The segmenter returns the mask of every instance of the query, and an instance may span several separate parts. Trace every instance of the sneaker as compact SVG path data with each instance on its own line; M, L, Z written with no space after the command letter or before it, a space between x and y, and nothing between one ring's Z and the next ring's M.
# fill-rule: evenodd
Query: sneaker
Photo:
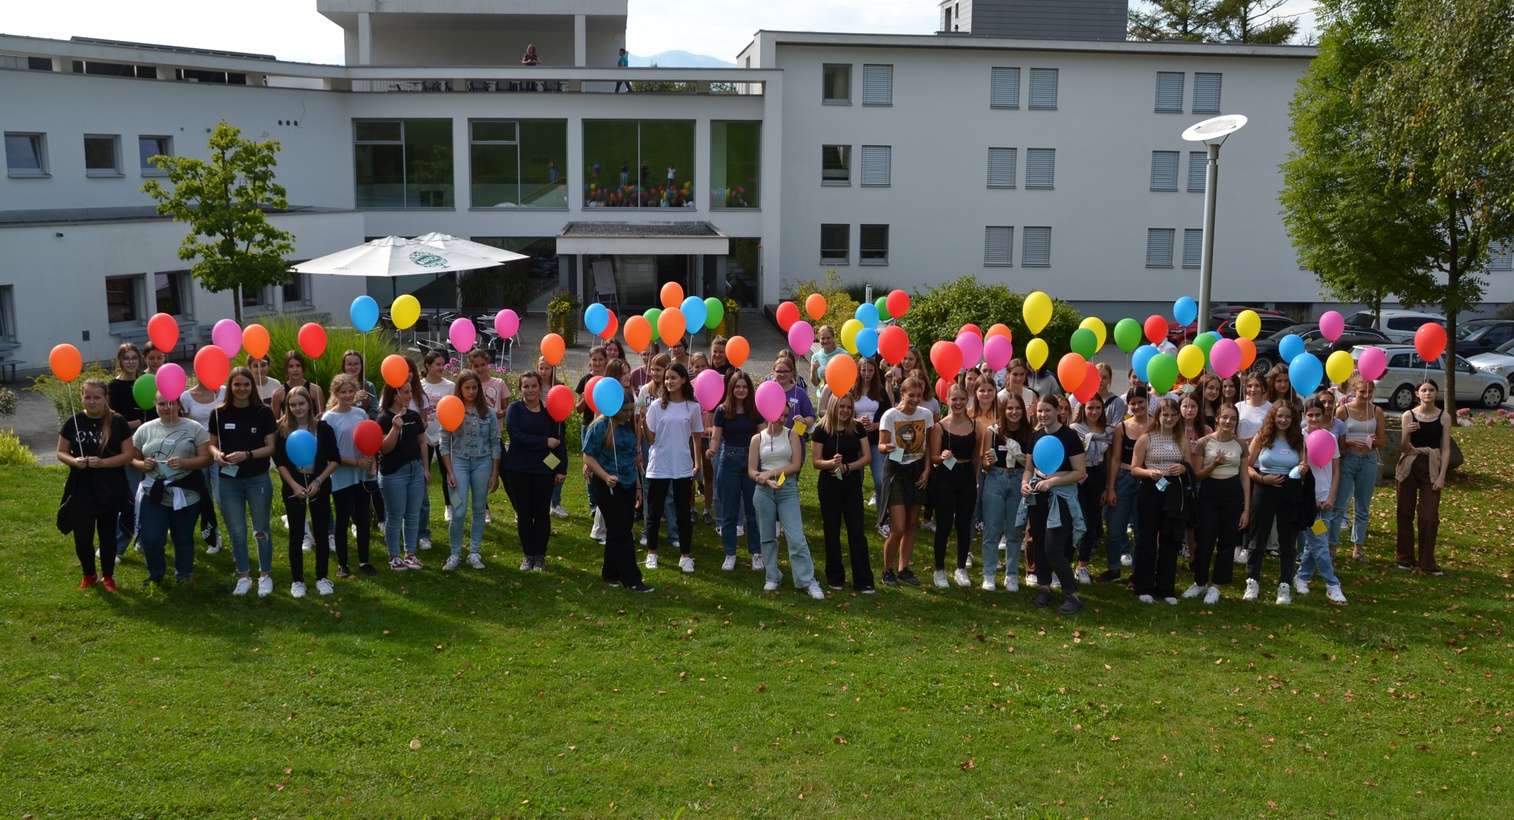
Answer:
M670 546L674 549L681 549L681 544L679 539L669 539Z
M646 557L644 565L646 569L658 569L658 557L656 553L649 552ZM525 569L529 569L529 567L522 567Z
M869 497L867 501L867 506L870 508L877 508L877 499L874 497Z
M948 588L949 585L947 573L943 570L936 570L933 575L934 586L938 588Z
M1090 572L1086 566L1079 566L1074 570L1075 580L1081 585L1089 585L1093 583Z
M461 563L462 558L460 554L451 554L445 561L442 568L443 571L451 571L456 569Z
M1353 549L1352 556L1355 561L1360 562L1366 562L1369 560L1362 547L1356 545Z
M779 588L779 583L774 581L768 581L764 583L763 591L770 592L777 591Z
M640 537L639 542L640 546L647 547L647 538L645 532L643 532Z
M354 576L353 574L347 566L339 566L336 575L337 579L348 579Z
M97 576L92 574L82 575L81 581L77 589L80 590L87 590L94 586L97 581Z
M703 520L704 525L713 526L714 522L712 511L708 508L703 511L702 521Z
M1155 602L1154 597L1148 594L1143 594L1138 597L1138 601L1142 603L1151 604Z
M449 523L452 519L452 515L451 511L450 506L444 506L444 521Z
M362 573L368 576L375 576L378 574L378 570L370 563L362 563L359 568Z
M1041 588L1032 601L1032 605L1039 608L1048 607L1055 597L1049 588Z
M1074 615L1082 611L1084 604L1078 596L1074 595L1068 595L1061 606L1057 610L1058 613L1064 615Z
M307 588L303 582L294 582L291 584L290 593L293 598L302 598L306 596Z
M991 592L996 591L997 588L994 579L988 578L982 582L981 587L982 590Z
M303 535L302 546L302 550L305 552L312 552L314 543L313 535L308 531Z
M1182 598L1189 599L1197 597L1204 594L1207 588L1196 583L1195 583L1182 593Z
M486 509L485 516L485 524L492 523L492 512Z
M1053 575L1051 580L1050 587L1053 591L1059 591L1063 588L1059 576Z
M845 586L844 582L839 584L835 583L827 583L828 588L834 591L843 591Z
M1433 576L1444 576L1445 572L1438 566L1432 566L1426 573Z
M1122 567L1129 568L1133 566L1133 559L1130 553L1121 554L1120 561Z
M146 591L156 587L160 589L166 585L163 579L153 579L149 578L143 580L139 585L139 590Z
M886 586L897 588L902 586L894 570L890 569L886 569L882 574L882 583Z
M1307 582L1301 577L1296 576L1293 581L1294 590L1300 595L1305 595L1309 594L1309 587Z
M238 578L233 591L233 595L240 596L244 596L251 590L253 582L250 577L243 576Z
M1259 599L1259 584L1257 580L1247 578L1246 587L1243 597L1243 601L1253 602Z
M817 582L812 582L812 584L806 589L811 598L818 600L826 600L826 595L820 584Z
M751 566L754 571L765 571L765 563L761 553L753 553L751 556Z
M920 587L922 584L919 578L914 574L910 568L907 567L897 573L898 580L911 586Z
M386 535L386 522L382 521L377 522L377 527L381 535Z
M518 568L521 571L530 571L534 568L534 563L530 557L526 555L522 560ZM648 568L655 568L654 564L649 564Z
M970 553L965 559L965 567L970 569L973 565L973 558Z
M1191 553L1188 547L1185 545L1180 549L1179 558L1182 559L1191 559Z
M1033 573L1026 573L1026 586L1032 587L1039 586L1039 580L1037 574Z
M1102 573L1094 579L1094 583L1104 584L1105 583L1118 583L1121 579L1121 574L1119 570L1110 569Z
M545 556L533 556L531 560L532 564L531 571L542 572L546 570L546 561Z
M620 588L623 584L617 580L607 580L608 587L613 588Z
M100 582L104 591L113 593L119 591L116 583L112 577L104 577ZM1340 601L1344 602L1343 596Z
M280 521L282 526L287 530L288 528L288 518L286 513L285 515L281 515Z
M424 537L419 537L417 546L422 550L428 550L432 549L432 542L430 538Z
M970 580L966 568L958 568L953 575L953 579L958 587L966 587L970 585Z
M727 555L724 559L721 567L722 571L732 571L736 568L737 558L735 555Z
M877 593L875 587L871 585L867 585L858 589L859 594L869 595Z
M1405 571L1412 571L1414 568L1412 564L1400 562L1397 565L1397 569Z
M551 508L550 513L553 516L561 519L565 519L569 517L568 511L561 505L556 505Z
M654 591L654 587L648 585L644 583L639 583L626 587L630 591L640 593L649 593Z
M263 575L258 579L257 592L259 597L265 597L271 594L273 590L273 582L271 576Z
M1327 586L1326 593L1327 600L1334 603L1347 603L1347 599L1344 595L1341 587L1337 585L1335 586ZM108 585L110 579L106 579Z
M470 553L467 557L467 562L470 567L477 570L481 570L484 569L484 564L481 559L481 556L477 553Z
M206 554L216 554L220 552L222 547L219 537L215 541L207 543L207 545L205 550Z
M419 561L415 555L412 553L403 556L402 560L406 567L411 570L420 570L424 568L423 564Z
M323 578L316 581L316 587L319 594L323 596L334 594L334 584L328 579Z
M1278 587L1277 597L1275 603L1278 605L1290 605L1292 602L1292 591L1287 583L1280 583Z
M330 552L334 554L336 551L336 542L334 534L330 534L328 537L328 548Z
M1017 575L1010 575L1005 578L1005 591L1012 593L1017 593L1020 588L1019 579Z
M745 531L744 524L738 524L737 529L737 537L739 538L745 536Z
M396 557L389 560L389 569L392 571L404 571L408 569L408 567L402 558Z
M921 528L932 533L936 532L937 528L936 524L933 519L921 523Z
M694 573L694 562L691 556L687 555L682 555L679 560L679 568L685 573Z
M1163 599L1166 604L1172 605L1176 605L1179 603L1179 599L1175 597L1168 596Z
M891 528L889 524L885 523L878 526L877 529L880 535L886 539L891 535Z
M1211 586L1204 596L1203 601L1205 605L1212 606L1216 604L1220 600L1221 594L1219 587Z
M1244 548L1235 548L1233 557L1235 565L1246 565L1249 560L1249 550Z

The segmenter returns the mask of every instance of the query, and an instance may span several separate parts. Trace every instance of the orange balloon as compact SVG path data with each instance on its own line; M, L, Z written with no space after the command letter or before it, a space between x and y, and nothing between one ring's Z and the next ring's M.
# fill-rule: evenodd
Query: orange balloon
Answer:
M437 406L437 418L442 428L449 432L457 430L464 420L465 408L460 398L455 395L449 395L441 398Z
M1242 353L1240 368L1243 371L1250 368L1254 362L1256 357L1256 349L1253 340L1245 337L1235 339L1236 343L1240 346Z
M63 382L72 382L78 378L82 369L82 356L75 346L65 343L54 346L49 355L49 366L55 376Z
M685 296L683 287L678 282L668 282L662 286L660 293L661 304L664 309L678 308L682 303Z
M676 307L671 307L664 310L658 318L657 327L659 337L669 346L676 345L683 336L686 329L686 320L682 311Z
M805 310L812 321L818 321L822 319L826 312L827 308L827 302L825 296L819 293L812 293L807 298L805 304Z
M1012 332L1005 324L999 323L991 326L984 336L985 340L998 336L1002 336L1013 341Z
M843 354L830 359L824 371L824 380L834 396L843 396L850 392L855 383L858 376L858 371L856 363L852 358Z
M540 350L542 355L550 365L555 366L561 362L565 352L565 343L562 337L556 333L548 333L541 339Z
M385 358L381 364L381 375L386 384L397 389L406 383L409 379L409 366L405 358L397 354L391 354Z
M254 359L266 357L271 343L269 331L260 324L249 324L243 331L242 344L249 357Z
M1057 371L1059 381L1064 390L1068 392L1075 392L1084 382L1087 376L1087 361L1080 355L1074 352L1069 352L1059 360Z
M730 365L740 368L747 360L750 354L750 344L744 337L737 335L728 339L726 345L726 356Z
M157 349L166 353L172 351L177 345L180 333L178 323L171 315L164 313L157 313L150 318L147 326L149 338Z
M632 315L625 322L623 336L631 352L639 353L647 348L651 344L652 334L651 323L642 315Z

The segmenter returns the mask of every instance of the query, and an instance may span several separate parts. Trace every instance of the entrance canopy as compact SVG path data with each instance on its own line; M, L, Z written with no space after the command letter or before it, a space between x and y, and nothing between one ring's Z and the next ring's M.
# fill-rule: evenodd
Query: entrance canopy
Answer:
M569 222L557 236L557 253L564 255L629 255L644 256L667 255L709 255L724 256L729 253L729 237L706 221L642 223L608 222Z

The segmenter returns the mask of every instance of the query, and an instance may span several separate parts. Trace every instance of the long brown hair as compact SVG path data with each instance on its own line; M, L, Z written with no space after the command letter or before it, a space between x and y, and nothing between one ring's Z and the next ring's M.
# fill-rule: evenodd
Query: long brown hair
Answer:
M678 373L683 379L683 384L680 392L679 401L695 401L691 380L687 369L681 364L674 362L664 371L664 378L668 371ZM666 409L670 401L670 397L665 389L661 395L661 409Z
M473 408L481 418L491 418L493 411L489 406L483 390L482 380L479 375L468 369L460 370L455 382L454 396L466 402L463 390L464 385L470 381L475 383L477 387Z
M319 411L314 402L313 395L306 385L292 387L288 390L282 407L283 412L278 421L278 431L280 436L286 438L297 429L305 429L312 432L316 430L317 423L316 416ZM289 409L289 399L297 395L303 395L307 403L307 412L305 425L298 424L294 419Z
M733 369L730 373L726 386L725 396L722 407L727 422L739 414L754 421L758 416L755 405L755 387L750 376L743 369ZM733 388L738 380L743 382L747 385L748 391L745 399L738 402L734 394Z
M1253 440L1260 440L1263 448L1270 446L1278 436L1282 437L1295 452L1302 454L1304 450L1304 439L1299 425L1301 415L1290 402L1283 401L1273 403ZM1289 423L1280 425L1275 418L1281 410L1286 410L1292 417Z
M100 441L98 445L98 455L105 456L111 436L113 418L116 414L107 401L103 415ZM81 397L84 390L93 388L98 389L108 397L108 388L106 382L99 378L89 378L81 385Z
M998 437L1003 441L1014 440L1023 450L1028 443L1032 426L1028 413L1029 411L1024 401L1023 396L1016 392L1011 391L1006 394L1004 401L1000 402L999 415L996 423ZM1010 430L1004 414L1012 403L1018 404L1022 414L1022 418L1018 429Z
M145 358L135 343L127 342L119 345L116 354L115 359L117 375L124 375L124 370L121 365L122 358L128 353L136 353L138 357L138 367L136 373L139 377L144 372Z
M257 389L257 382L250 369L244 366L232 368L226 380L226 388L222 403L218 406L219 410L233 407L234 397L231 388L232 381L239 376L245 377L252 386L248 399L249 407L262 407L264 404Z

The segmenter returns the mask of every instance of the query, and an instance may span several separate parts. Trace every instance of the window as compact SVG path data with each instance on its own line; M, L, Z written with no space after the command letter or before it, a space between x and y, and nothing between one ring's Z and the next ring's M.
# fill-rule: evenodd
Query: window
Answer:
M1163 113L1183 113L1183 88L1185 76L1184 72L1156 72L1156 88L1155 111Z
M1030 96L1029 109L1034 110L1053 110L1057 108L1057 97L1058 69L1038 68L1030 68L1029 73Z
M846 224L821 224L821 264L849 264L849 246L850 226Z
M139 168L142 176L165 176L167 172L151 162L151 157L158 155L172 156L172 138L167 136L139 136L138 140L139 148Z
M757 121L712 121L710 125L711 133L711 154L710 158L712 198L710 207L716 209L756 208L760 206L760 156L762 123Z
M1186 269L1196 269L1202 266L1203 229L1184 229L1184 238L1182 267Z
M1054 187L1054 177L1055 149L1037 148L1029 148L1027 152L1027 165L1025 187L1029 189L1050 189Z
M1022 251L1022 267L1048 267L1050 263L1051 227L1025 227Z
M988 152L988 177L987 184L989 188L1012 188L1016 187L1017 167L1017 148L999 148L989 147Z
M5 132L4 137L8 175L12 177L42 177L48 175L45 135L36 133L17 133Z
M14 305L14 286L10 285L0 286L0 339L16 342L18 338L15 324Z
M1175 229L1167 228L1149 228L1148 232L1146 252L1146 268L1171 268L1173 264L1173 257L1175 234Z
M850 169L851 145L823 145L822 150L822 184L827 185L849 185L851 180Z
M143 310L142 275L108 277L105 281L108 322L112 324L145 321L146 317Z
M865 106L892 106L892 87L893 65L863 65L863 76L862 103Z
M452 123L451 119L412 119L408 120L354 120L356 183L356 208L450 208L454 206Z
M86 175L92 177L117 177L122 176L119 146L121 141L118 135L84 135L84 152Z
M863 145L861 149L861 185L869 187L886 187L890 185L891 179L891 146L875 146Z
M1204 192L1206 187L1207 164L1208 160L1206 151L1190 151L1189 156L1189 163L1187 187L1187 192Z
M695 203L694 195L695 125L693 121L661 120L583 120L583 159L586 208L605 207L643 208L664 207L692 208Z
M1193 92L1192 107L1192 113L1220 113L1221 85L1222 73L1206 73L1196 72Z
M192 281L188 270L154 273L155 311L179 317L192 316L191 297Z
M888 265L889 236L889 226L862 224L860 228L859 261L861 265Z
M1489 252L1488 271L1509 271L1514 270L1514 244L1505 242L1492 245Z
M562 209L567 207L567 189L566 168L558 166L567 153L567 124L565 120L470 120L470 208L509 208L514 207Z
M308 305L312 302L309 278L309 274L291 273L290 279L282 285L282 302L285 306L296 305Z
M990 107L996 109L1019 109L1020 68L1016 67L992 67L991 72L991 82Z
M1152 151L1150 179L1150 191L1178 191L1178 170L1180 159L1180 152L1174 151Z
M842 105L851 105L850 88L851 64L826 64L823 68L823 89L822 100L823 104Z
M984 266L1011 266L1014 229L1008 226L987 226L985 231Z

